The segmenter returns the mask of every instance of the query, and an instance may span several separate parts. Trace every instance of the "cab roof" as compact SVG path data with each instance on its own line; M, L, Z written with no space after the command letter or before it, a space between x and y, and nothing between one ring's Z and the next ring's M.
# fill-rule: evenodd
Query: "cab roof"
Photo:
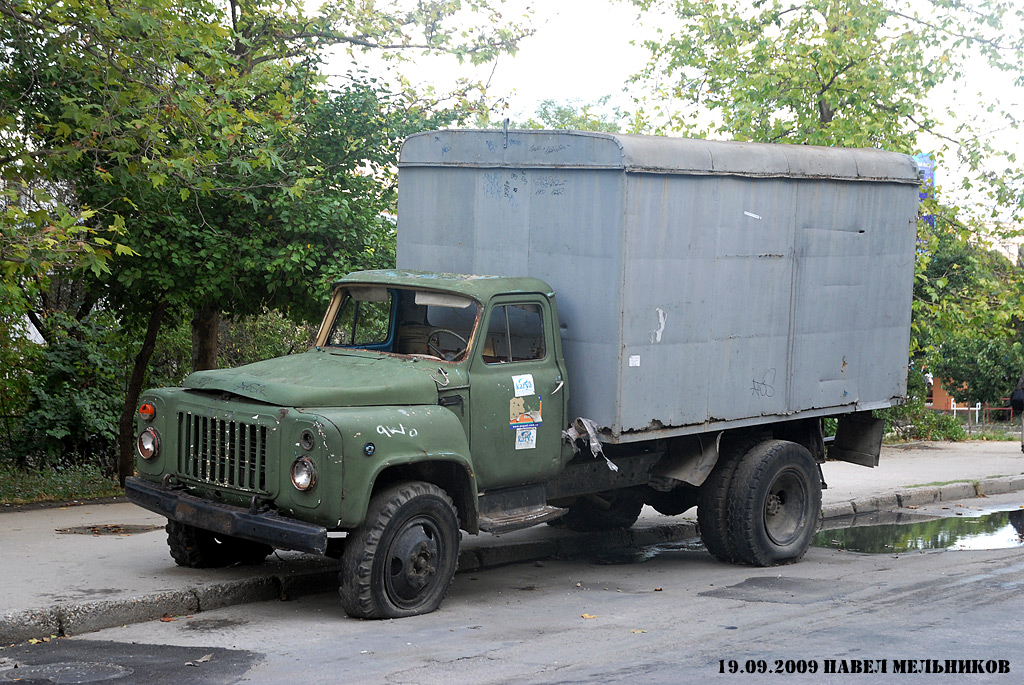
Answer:
M464 295L483 303L498 295L524 293L539 293L550 297L555 293L550 286L540 279L529 277L513 277L440 273L425 271L403 270L369 270L350 273L336 282L334 287L359 284L370 284L448 292Z

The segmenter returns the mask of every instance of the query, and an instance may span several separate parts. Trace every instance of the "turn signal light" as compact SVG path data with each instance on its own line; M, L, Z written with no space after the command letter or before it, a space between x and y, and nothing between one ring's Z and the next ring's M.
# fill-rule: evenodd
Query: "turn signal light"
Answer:
M139 408L139 414L142 419L146 421L152 421L155 417L156 412L154 404L149 403L143 403Z

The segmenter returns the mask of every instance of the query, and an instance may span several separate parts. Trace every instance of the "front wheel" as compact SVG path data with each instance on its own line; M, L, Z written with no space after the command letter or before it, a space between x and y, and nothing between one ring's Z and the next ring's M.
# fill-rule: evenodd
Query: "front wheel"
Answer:
M821 481L816 463L807 448L792 442L774 440L761 443L744 456L737 467L729 493L728 518L733 550L741 562L756 566L768 566L797 561L804 555L818 527L821 504Z
M456 511L450 498L441 488L429 483L411 481L392 485L377 493L371 500L364 523L350 535L342 555L339 590L343 606L348 615L359 618L396 618L433 612L440 605L453 579L457 564L460 535Z

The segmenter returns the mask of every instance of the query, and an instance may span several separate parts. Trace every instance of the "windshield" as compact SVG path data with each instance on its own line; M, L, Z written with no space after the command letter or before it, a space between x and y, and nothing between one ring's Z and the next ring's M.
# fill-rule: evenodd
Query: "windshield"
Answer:
M335 291L330 310L336 313L325 322L326 334L320 343L325 346L370 349L418 357L450 361L464 359L479 313L479 304L466 297L452 294L379 286L349 286Z

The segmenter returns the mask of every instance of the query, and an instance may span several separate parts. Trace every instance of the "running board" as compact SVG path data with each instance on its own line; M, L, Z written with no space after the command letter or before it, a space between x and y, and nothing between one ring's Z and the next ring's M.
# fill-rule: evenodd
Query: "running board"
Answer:
M478 521L480 530L495 534L505 533L534 526L560 517L567 513L567 509L559 508L547 505L534 506L502 511L497 511L480 514Z
M530 527L561 517L567 510L547 505L547 496L544 484L533 484L489 491L480 495L478 501L478 529L494 534L503 533Z

